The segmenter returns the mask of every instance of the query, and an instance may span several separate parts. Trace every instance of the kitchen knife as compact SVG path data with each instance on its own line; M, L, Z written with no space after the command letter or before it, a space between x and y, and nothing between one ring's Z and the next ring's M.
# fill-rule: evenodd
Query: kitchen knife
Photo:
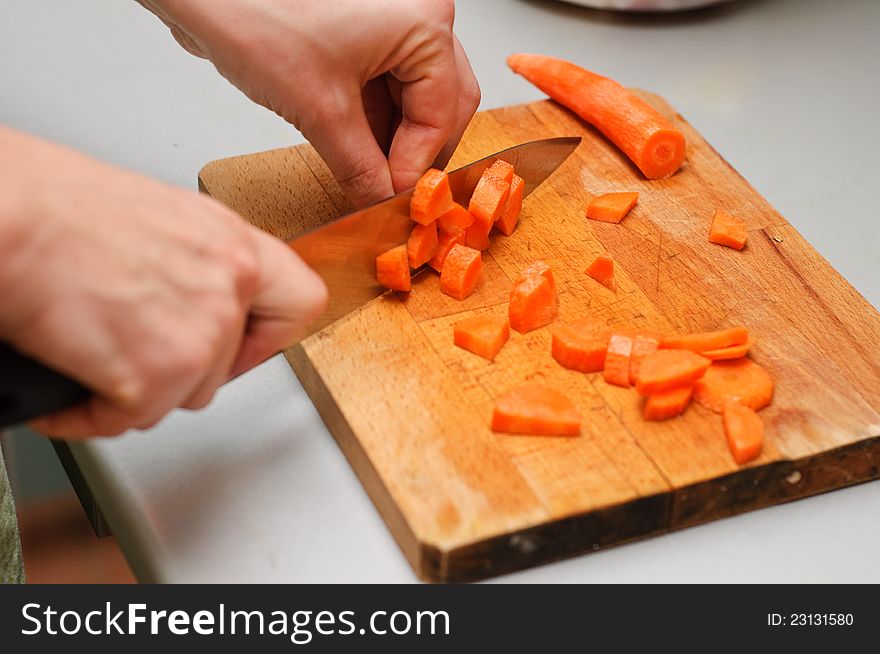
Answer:
M308 336L363 305L385 291L375 280L375 259L381 253L406 242L413 224L409 218L410 189L369 208L349 214L288 241L288 245L325 280L329 291L328 308L301 338ZM0 342L0 428L21 422L80 403L91 394L88 390L77 382L47 367ZM580 137L560 137L529 142L500 151L449 173L449 182L455 200L465 206L484 170L498 158L511 163L524 181L524 195L528 196L567 159L581 141Z

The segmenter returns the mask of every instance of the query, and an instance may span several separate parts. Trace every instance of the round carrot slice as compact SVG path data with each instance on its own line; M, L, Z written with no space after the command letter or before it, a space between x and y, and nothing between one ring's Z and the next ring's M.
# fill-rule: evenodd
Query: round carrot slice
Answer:
M708 350L705 350L699 353L705 357L712 360L724 360L735 359L743 357L747 354L754 342L749 338L746 342L736 345Z
M694 383L694 399L707 408L717 413L722 413L725 400L737 400L740 404L756 411L768 405L772 399L774 387L773 379L761 366L746 358L714 361L704 375Z

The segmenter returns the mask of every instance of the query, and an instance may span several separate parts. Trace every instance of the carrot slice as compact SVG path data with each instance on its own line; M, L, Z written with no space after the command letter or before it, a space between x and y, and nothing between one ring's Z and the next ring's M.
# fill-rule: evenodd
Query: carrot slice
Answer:
M773 379L761 366L747 358L730 360L714 361L703 377L694 384L694 399L707 408L717 413L722 413L725 399L737 400L740 404L756 411L770 404L774 389Z
M448 254L442 268L440 279L440 287L442 292L460 301L468 297L475 289L480 279L482 268L481 252L461 245L455 245Z
M437 225L435 221L427 225L417 224L413 227L407 243L407 251L410 268L416 269L429 261L436 253L439 246Z
M689 350L682 350L660 349L645 357L638 371L636 382L636 390L641 395L648 395L658 392L691 384L703 376L713 362Z
M614 274L614 261L612 257L606 253L596 258L584 272L611 291L616 292L617 286Z
M545 56L530 54L513 54L506 61L514 72L521 75L555 100L573 111L600 131L624 152L649 180L671 176L680 168L686 156L686 142L683 133L655 109L616 82L581 68L569 62Z
M737 250L741 250L745 246L748 235L748 225L742 220L729 214L719 208L715 213L710 227L708 241L729 247Z
M702 352L706 350L713 350L742 344L748 341L749 333L746 328L741 326L716 331L696 333L676 336L666 336L661 343L662 348L690 350L696 352Z
M639 369L645 358L654 352L659 348L660 338L655 335L639 333L634 337L630 363L630 383L635 384Z
M738 345L729 346L725 348L720 348L709 350L700 351L701 355L712 360L724 360L741 358L746 355L753 345L753 341L750 337L746 342Z
M684 386L651 394L646 399L643 409L644 420L659 421L668 419L682 414L690 402L693 391L693 386Z
M634 338L623 334L615 333L610 337L603 368L603 375L606 383L628 388L630 387L630 364Z
M524 277L513 286L510 293L509 310L510 323L512 328L521 333L525 333L544 326L554 321L558 316L558 299L555 286L546 275L532 274Z
M480 314L458 322L454 326L454 344L477 355L492 361L509 338L509 322L506 317L484 314Z
M494 167L499 163L509 165L499 160L484 171L474 190L469 203L468 210L474 217L474 223L471 228L474 229L478 226L487 235L494 224L502 215L509 195L512 176L512 168L510 178L506 177L507 168L503 169L504 178L495 173L499 169Z
M511 184L508 199L502 216L496 220L495 227L506 236L510 236L513 232L516 226L521 211L524 194L524 181L522 177L514 174Z
M461 205L457 203L453 203L453 207L438 218L438 226L448 232L465 230L473 224L474 220L473 216Z
M494 408L491 427L493 431L512 434L557 435L576 436L580 434L581 424L581 414L572 401L558 390L541 384L529 383L511 390L496 399Z
M407 245L400 245L381 254L376 258L376 276L379 284L389 289L407 292L411 290L411 279L407 249Z
M762 451L764 426L763 420L754 410L728 398L723 402L723 422L729 448L736 463L743 464L758 457Z
M602 195L593 199L588 206L586 212L587 217L594 220L611 223L619 223L637 203L639 194L636 192L616 192Z
M428 262L429 266L438 272L441 272L446 258L450 250L456 245L465 245L466 235L465 231L454 231L448 232L441 226L438 232L438 248L435 254Z
M466 231L466 235L465 242L468 247L482 251L486 250L489 246L490 242L488 232L484 232L483 226L474 222Z
M496 159L487 169L487 171L503 180L508 184L511 184L515 173L515 169L513 165L501 159Z
M415 222L426 225L431 223L452 208L453 200L447 174L442 171L432 168L425 172L417 182L410 201L410 217Z
M571 325L563 323L557 323L551 329L551 353L554 359L565 368L586 373L598 372L603 370L610 337L609 331L602 329L585 329L579 324Z
M557 291L557 287L551 267L545 262L541 260L537 260L521 271L519 276L515 282L515 284L519 284L521 282L527 277L534 275L540 275L546 278L550 283L555 294Z

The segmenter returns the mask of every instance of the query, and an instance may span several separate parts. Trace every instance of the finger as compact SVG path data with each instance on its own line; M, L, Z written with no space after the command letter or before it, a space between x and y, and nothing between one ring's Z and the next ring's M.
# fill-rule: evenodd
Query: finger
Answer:
M223 336L223 340L220 344L214 361L200 382L180 406L185 409L196 410L204 408L211 402L218 388L230 378L230 371L241 347L245 325L244 319L237 329L227 330Z
M287 246L279 241L255 229L260 260L260 282L249 311L249 318L240 349L230 370L230 378L239 375L293 344L306 327L323 311L327 301L327 289L322 279L313 271Z
M434 161L449 138L456 124L457 114L457 102L450 101L450 90L456 90L459 84L452 36L450 32L448 38L432 40L430 47L437 49L428 56L418 52L413 56L416 60L411 67L405 62L393 72L394 76L404 84L401 92L402 120L394 135L388 159L394 190L398 192L413 186L422 174Z
M480 87L466 54L457 37L453 36L454 42L456 65L459 84L456 124L444 146L433 163L434 167L442 169L447 165L452 156L481 101L481 94Z
M363 101L364 111L374 137L383 153L387 156L390 145L392 119L395 109L384 75L369 81L365 86L363 92Z
M31 421L27 424L34 430L47 436L69 439L82 439L94 436L115 436L134 428L144 429L153 426L165 413L164 411L151 413L136 413L123 409L105 398L98 396L93 396L84 403Z

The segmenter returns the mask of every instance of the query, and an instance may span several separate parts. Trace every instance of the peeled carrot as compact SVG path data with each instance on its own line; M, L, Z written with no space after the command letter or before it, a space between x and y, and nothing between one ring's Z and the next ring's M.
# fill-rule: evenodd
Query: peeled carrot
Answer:
M746 328L741 326L716 331L696 333L676 336L666 336L661 343L662 348L690 350L696 352L719 349L742 344L748 341L749 333Z
M743 464L758 457L762 451L764 426L762 419L754 410L745 406L734 400L726 399L723 405L723 422L729 448L736 463Z
M515 434L576 436L580 434L581 424L581 414L572 401L558 390L541 384L529 383L514 389L497 398L494 408L491 429L496 432Z
M465 231L447 231L441 226L438 231L438 248L435 254L428 262L429 266L438 272L441 272L446 258L450 250L456 245L464 245L466 235Z
M475 222L466 231L465 243L469 247L482 251L486 250L489 246L490 242L488 232L484 232L484 229L482 225Z
M594 220L611 223L619 223L629 212L634 207L637 202L639 194L636 192L616 192L602 195L593 199L588 206L586 212L587 217Z
M551 329L551 353L554 359L565 368L586 373L603 371L610 335L607 330L599 328L585 328L581 325L571 325L563 323L556 323Z
M641 395L647 395L691 384L703 376L713 362L689 350L682 350L660 349L646 357L639 368L636 380L636 390Z
M530 54L513 54L506 61L514 72L520 74L552 98L570 109L599 130L625 153L647 178L656 179L670 176L680 168L686 156L685 136L659 112L616 82L581 68L569 62L545 56Z
M616 292L617 286L614 274L614 260L609 254L603 254L596 258L584 272L611 291Z
M630 364L634 338L623 334L615 333L610 337L603 368L603 375L606 383L629 388L630 384Z
M410 217L415 222L426 225L431 223L452 208L453 200L447 174L442 171L432 168L425 172L417 182L410 201Z
M407 249L407 245L400 245L381 254L376 259L376 274L378 283L387 288L394 290L407 292L411 290L411 279Z
M465 230L474 222L474 218L464 207L457 203L453 203L453 207L438 218L438 226L448 232Z
M474 217L474 223L470 229L475 229L478 225L485 234L489 233L493 225L503 214L510 190L513 173L513 168L509 163L497 160L492 165L484 171L474 190L469 203L468 210Z
M416 269L429 261L436 253L439 246L437 225L435 221L427 225L416 224L413 228L407 243L407 250L410 268Z
M524 181L522 177L514 174L511 184L508 199L503 214L495 221L495 227L506 236L510 236L513 232L516 226L521 211L524 194Z
M721 414L726 399L736 400L741 404L756 411L770 404L774 389L773 379L761 366L746 358L730 360L714 361L703 377L694 384L694 399L707 408Z
M665 420L677 416L684 412L690 402L693 391L693 386L683 386L678 388L653 393L646 398L643 410L644 420L657 421Z
M531 274L520 279L511 289L509 305L509 314L511 327L522 334L544 326L554 321L558 316L558 299L555 286L545 275L537 274Z
M700 351L701 355L712 360L722 360L735 359L743 357L747 354L753 344L751 337L747 341L741 344L727 347Z
M554 295L557 291L556 282L550 266L545 262L541 260L537 260L521 271L519 276L515 282L515 284L519 284L521 282L527 277L533 275L540 275L546 278L550 283L554 293Z
M482 268L481 252L462 245L455 245L448 254L443 265L440 278L440 287L442 292L460 301L468 297L475 289L480 279Z
M729 247L740 251L744 246L747 240L748 234L748 225L742 220L729 214L719 208L715 213L710 227L708 241Z
M645 333L644 335L640 333L634 337L630 363L630 383L635 385L638 372L642 363L646 357L654 352L659 348L660 340L658 336Z
M509 320L505 317L486 314L480 314L458 322L454 326L454 344L477 355L492 361L509 338Z

